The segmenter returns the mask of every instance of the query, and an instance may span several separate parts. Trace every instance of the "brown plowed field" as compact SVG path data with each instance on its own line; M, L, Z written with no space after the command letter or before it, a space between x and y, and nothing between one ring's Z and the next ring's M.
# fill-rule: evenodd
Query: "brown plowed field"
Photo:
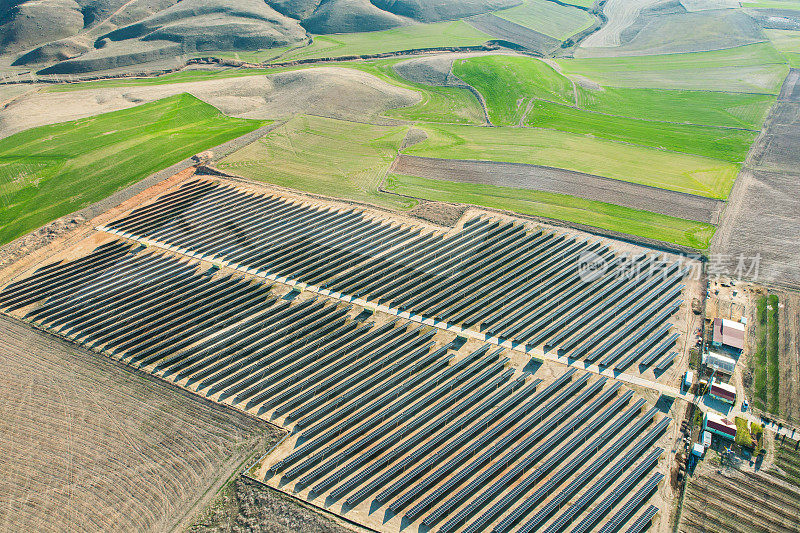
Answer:
M710 532L747 533L754 531L764 531L788 533L796 532L800 526L800 491L781 482L770 475L761 473L749 473L734 471L725 474L709 469L706 473L694 477L690 482L686 495L682 514L680 531L690 533Z
M749 168L745 168L740 175L732 192L720 226L711 247L711 253L737 258L740 254L748 258L760 255L760 266L757 277L749 276L750 280L764 283L800 287L800 248L796 245L800 238L800 197L797 193L797 185L800 178L800 70L793 69L786 78L779 98L766 122L764 131L752 148L748 158Z
M0 428L0 531L169 531L193 516L247 459L278 438L278 430L261 421L204 400L139 373L128 370L117 363L79 349L8 318L0 317L0 389L3 393Z
M696 221L714 223L725 202L708 198L556 168L525 164L483 161L453 160L400 155L395 161L393 169L396 173L432 179L522 188L569 195Z
M528 50L544 54L550 53L559 46L560 41L554 38L489 13L489 14L476 15L465 19L472 26L490 35L496 39L507 41L520 46Z

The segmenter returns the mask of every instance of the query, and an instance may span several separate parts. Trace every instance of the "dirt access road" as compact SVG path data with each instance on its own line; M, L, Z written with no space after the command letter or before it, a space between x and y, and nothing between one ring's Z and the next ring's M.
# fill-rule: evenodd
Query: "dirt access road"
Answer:
M0 390L4 394L0 419L0 531L168 531L187 523L251 455L261 453L282 434L267 423L210 402L74 346L8 318L0 316Z
M715 223L724 206L723 201L587 174L557 168L525 164L484 161L455 160L399 155L393 165L392 172L413 176L459 182L487 184L499 186L530 189L579 197L706 223Z

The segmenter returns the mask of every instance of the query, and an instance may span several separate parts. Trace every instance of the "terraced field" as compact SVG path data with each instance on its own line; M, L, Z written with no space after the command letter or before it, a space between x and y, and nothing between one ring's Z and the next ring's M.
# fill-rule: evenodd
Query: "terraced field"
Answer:
M572 36L592 26L595 22L595 18L586 11L546 0L524 0L523 5L496 12L494 15L529 28L563 41Z
M751 146L759 133L751 130L724 129L715 127L647 121L636 119L583 111L572 107L545 101L535 101L528 107L524 120L525 126L551 129L585 135L701 156L736 163L743 163Z
M318 35L313 37L313 42L308 46L289 51L279 57L276 61L286 61L317 58L375 54L403 50L455 46L478 46L491 39L489 35L476 29L462 21L454 21L431 24L416 24L382 31L331 35Z
M612 231L616 231L701 250L708 249L715 228L709 223L698 222L605 202L589 200L570 195L520 188L487 184L471 184L467 186L462 182L433 179L403 174L392 174L387 181L386 189L403 195L443 202L454 202L487 207L533 216L566 221Z
M786 59L769 43L759 43L722 50L691 53L609 58L559 59L558 63L565 73L582 75L603 85L636 88L653 88L718 91L748 93L777 94L789 68Z
M378 186L408 131L408 126L381 126L310 116L298 116L256 142L230 155L218 164L219 168L249 178L316 193L365 201L393 207L409 207L413 201L379 194Z

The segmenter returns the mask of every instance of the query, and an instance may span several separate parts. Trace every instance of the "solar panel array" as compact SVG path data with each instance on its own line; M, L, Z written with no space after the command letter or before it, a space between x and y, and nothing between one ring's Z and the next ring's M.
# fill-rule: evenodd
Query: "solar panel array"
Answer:
M649 499L661 478L644 479L656 466L663 450L655 445L670 421L616 381L570 369L545 384L517 367L490 345L459 351L436 330L398 319L382 323L347 305L324 298L279 298L269 284L129 243L115 240L76 260L48 265L0 291L0 309L16 311L38 326L83 345L114 356L213 399L278 421L293 430L286 452L265 465L269 478L319 504L340 506L342 513L362 504L441 531L539 530L561 531L583 519L589 529L624 526Z
M252 193L209 181L195 180L105 227L105 231L278 279L309 284L322 294L348 298L356 297L450 325L474 328L499 341L509 341L529 349L539 346L552 347L571 357L623 370L638 362L643 372L680 337L671 333L671 317L681 305L682 280L689 268L653 255L621 255L600 242L592 242L563 233L529 229L522 225L486 217L472 218L458 231L446 236L372 218L359 210L334 210ZM591 261L599 267L589 272L585 267Z

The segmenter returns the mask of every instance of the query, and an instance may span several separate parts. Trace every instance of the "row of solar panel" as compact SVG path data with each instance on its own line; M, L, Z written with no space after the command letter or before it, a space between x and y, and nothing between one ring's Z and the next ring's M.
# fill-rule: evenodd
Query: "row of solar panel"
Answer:
M599 243L590 243L552 232L528 231L517 225L484 218L471 219L460 231L445 237L370 220L362 212L324 209L256 195L203 181L193 181L170 196L109 225L109 229L137 238L151 240L197 255L320 286L337 294L361 297L416 314L467 327L477 326L489 335L533 346L546 344L578 358L609 334L616 334L602 345L615 356L603 358L603 363L622 370L646 354L635 347L655 328L643 321L656 315L665 324L669 317L658 311L679 307L680 281L687 271L675 263L665 266L653 257L623 258ZM585 278L580 270L583 256L599 258L608 271L594 279ZM604 351L595 348L587 358L597 360Z

